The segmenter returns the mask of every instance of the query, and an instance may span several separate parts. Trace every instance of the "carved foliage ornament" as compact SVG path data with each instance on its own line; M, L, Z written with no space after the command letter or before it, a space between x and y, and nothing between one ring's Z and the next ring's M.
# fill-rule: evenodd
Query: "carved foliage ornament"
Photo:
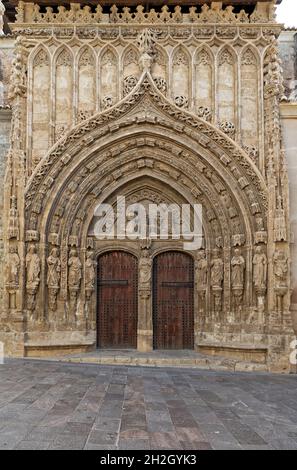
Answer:
M152 30L148 29L144 29L138 36L137 40L137 44L141 54L147 53L145 54L153 55L155 51L155 45L157 40L157 36L155 32Z
M23 49L20 43L20 40L17 40L17 43L15 51L15 56L12 62L12 74L10 83L9 96L9 100L11 101L18 96L24 96L26 92L26 84L27 80L25 60L25 56L23 52Z
M101 6L97 5L94 11L89 5L82 6L79 4L71 4L69 10L64 6L57 6L56 8L46 7L45 12L40 11L40 6L36 4L30 4L20 1L16 8L17 12L16 19L17 23L39 23L44 24L48 23L65 24L78 23L82 24L111 23L138 23L142 24L191 23L219 23L230 24L275 22L274 6L272 4L270 12L260 11L258 6L250 15L242 9L239 13L234 13L234 7L230 6L222 7L219 3L213 2L210 7L206 4L201 7L201 11L199 13L196 7L190 7L187 13L182 13L181 7L178 5L171 9L166 5L162 6L159 12L153 8L146 12L143 5L138 5L133 12L129 7L124 6L120 12L116 5L111 6L109 14L103 14L103 10Z
M159 91L163 93L166 93L167 89L167 84L166 80L162 77L155 77L154 80L154 82Z
M124 96L125 96L131 92L136 86L138 82L138 81L137 77L131 75L124 78L124 83L123 90Z

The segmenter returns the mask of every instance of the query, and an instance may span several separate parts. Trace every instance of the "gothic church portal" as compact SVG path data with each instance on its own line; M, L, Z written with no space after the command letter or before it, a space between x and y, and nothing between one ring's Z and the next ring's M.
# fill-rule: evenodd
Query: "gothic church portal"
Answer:
M51 6L51 2L34 3L19 1L15 20L9 24L14 40L14 54L9 98L12 109L11 130L4 185L4 244L5 272L0 336L9 355L40 356L100 348L137 349L145 353L155 349L192 349L203 353L223 355L267 366L269 370L289 370L290 344L294 337L290 307L290 274L288 177L280 123L280 101L284 94L277 41L282 27L275 21L274 1L210 2L172 2L171 6L145 8L142 4L116 6L105 2ZM186 252L179 240L98 240L94 235L94 210L99 203L115 204L119 194L129 203L201 204L203 209L203 248Z

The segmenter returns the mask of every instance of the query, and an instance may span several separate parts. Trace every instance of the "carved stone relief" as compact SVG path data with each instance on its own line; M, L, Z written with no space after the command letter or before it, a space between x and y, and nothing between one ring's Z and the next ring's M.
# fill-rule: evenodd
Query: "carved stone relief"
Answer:
M17 23L55 23L59 24L76 23L87 23L91 24L102 23L110 23L114 24L121 23L134 23L138 24L147 23L152 24L193 22L205 24L208 23L229 23L234 24L275 22L275 15L271 12L274 7L270 7L271 11L257 7L252 13L248 13L242 8L239 13L234 13L234 6L226 6L224 9L218 2L213 2L211 6L203 4L199 13L196 7L190 7L187 13L183 14L181 7L177 4L172 10L165 4L158 12L153 8L146 12L143 5L136 6L133 12L129 7L124 6L121 12L116 5L111 5L109 15L104 14L101 6L97 5L94 13L88 5L82 6L70 5L70 10L63 6L58 6L56 11L51 7L47 7L45 12L41 12L38 4L28 8L25 3L21 1L17 8Z
M288 256L283 250L277 249L273 256L273 262L275 281L276 306L277 311L282 312L283 310L283 299L288 289L288 272L289 268L288 261Z
M27 307L30 311L34 310L35 306L36 296L40 281L40 275L41 263L39 255L36 252L36 244L30 244L27 251L26 260L26 279L27 301Z
M232 291L234 299L234 302L236 310L241 310L242 308L243 297L245 281L245 275L246 263L244 258L241 253L240 249L236 248L234 251L234 254L231 260L231 279Z
M96 264L94 260L94 253L92 250L88 250L86 253L85 268L85 286L86 298L89 300L95 288L95 283L96 275L95 268Z
M253 282L257 298L257 307L259 314L263 314L265 309L265 295L267 288L267 257L263 250L262 246L257 246L255 249L255 253L253 259ZM260 320L261 323L265 322L263 316Z
M126 192L128 201L198 203L203 207L203 246L195 255L195 328L196 348L200 340L221 345L233 340L243 347L245 342L253 342L259 326L267 328L263 333L263 342L268 343L276 332L276 317L279 337L284 337L282 318L288 316L288 295L290 287L288 251L288 186L279 119L279 102L282 92L279 57L275 42L280 29L266 3L262 2L247 12L217 3L187 8L164 6L147 11L141 4L135 8L112 6L109 12L103 7L74 4L43 9L21 1L17 8L17 21L11 27L17 39L10 94L13 111L10 155L7 170L5 251L7 259L5 300L8 311L25 305L28 320L46 320L50 339L55 340L55 329L61 322L68 342L72 334L91 335L94 342L96 301L96 254L102 250L117 248L130 249L139 259L138 324L139 347L148 350L152 345L152 260L164 242L102 242L95 239L89 228L95 203L115 198L121 191ZM31 329L42 329L38 322L33 322L26 332L30 340ZM257 322L244 323L251 313L257 317ZM273 259L268 263L268 254L274 252ZM171 240L167 247L178 245Z
M71 248L69 253L68 266L68 286L70 295L70 299L71 303L75 305L77 300L77 296L80 289L81 280L82 276L82 264L78 255L76 248Z
M222 307L222 285L224 277L224 264L223 260L220 256L220 252L216 249L213 253L211 264L211 270L210 279L214 300L214 308L215 314L220 314Z
M49 298L49 308L53 311L55 311L57 307L57 295L59 291L60 285L61 268L61 264L59 256L59 252L58 248L53 248L50 254L47 259L47 282Z

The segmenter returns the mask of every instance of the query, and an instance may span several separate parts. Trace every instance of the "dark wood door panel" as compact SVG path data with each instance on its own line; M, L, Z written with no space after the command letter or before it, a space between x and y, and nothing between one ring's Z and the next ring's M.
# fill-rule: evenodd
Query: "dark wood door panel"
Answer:
M131 254L121 251L113 251L101 255L98 260L98 284L97 307L98 311L97 328L97 339L98 347L103 348L124 348L122 349L136 348L137 344L137 280L138 266L137 259Z
M187 254L180 252L166 252L157 256L154 261L153 284L154 288L153 297L153 315L154 337L154 349L193 349L194 345L194 264L192 258Z

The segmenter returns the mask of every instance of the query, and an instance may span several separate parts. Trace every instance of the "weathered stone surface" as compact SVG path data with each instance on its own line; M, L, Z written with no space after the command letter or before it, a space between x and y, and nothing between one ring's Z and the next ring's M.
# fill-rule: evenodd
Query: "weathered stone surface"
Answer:
M281 29L275 20L274 5L274 1L257 3L246 12L218 2L185 10L178 7L146 11L141 5L131 11L113 6L108 14L98 5L95 9L71 5L42 11L38 5L19 2L16 20L11 26L14 37L1 36L0 49L0 213L0 294L1 314L0 341L4 342L6 354L17 356L49 356L85 351L96 347L98 306L96 294L96 263L99 256L109 250L126 250L138 259L137 349L149 356L134 359L142 364L152 364L150 356L155 336L153 316L154 281L152 274L155 258L163 251L180 251L183 242L175 240L98 240L94 233L96 218L93 213L99 201L114 205L118 195L125 196L130 204L201 204L203 208L203 248L189 253L194 266L192 335L196 352L204 350L215 356L227 356L228 360L217 359L217 369L247 369L246 362L271 370L290 371L290 345L294 337L295 313L291 319L290 298L292 286L294 307L296 256L293 244L290 253L290 217L294 223L295 199L289 214L289 183L287 169L287 153L290 175L294 176L292 146L295 118L285 121L284 90L278 40L285 57L285 86L294 71L291 63L295 35L287 33L279 40ZM128 358L118 353L112 360L119 365L130 363ZM197 366L213 367L197 356ZM184 358L179 365L192 365L192 359ZM293 283L291 287L290 256L293 260ZM158 365L170 363L166 357L159 359ZM280 108L285 125L281 130ZM108 363L109 358L100 357L101 363ZM191 445L185 436L182 445ZM197 437L196 442L203 446L204 441ZM136 436L132 445L140 445Z

